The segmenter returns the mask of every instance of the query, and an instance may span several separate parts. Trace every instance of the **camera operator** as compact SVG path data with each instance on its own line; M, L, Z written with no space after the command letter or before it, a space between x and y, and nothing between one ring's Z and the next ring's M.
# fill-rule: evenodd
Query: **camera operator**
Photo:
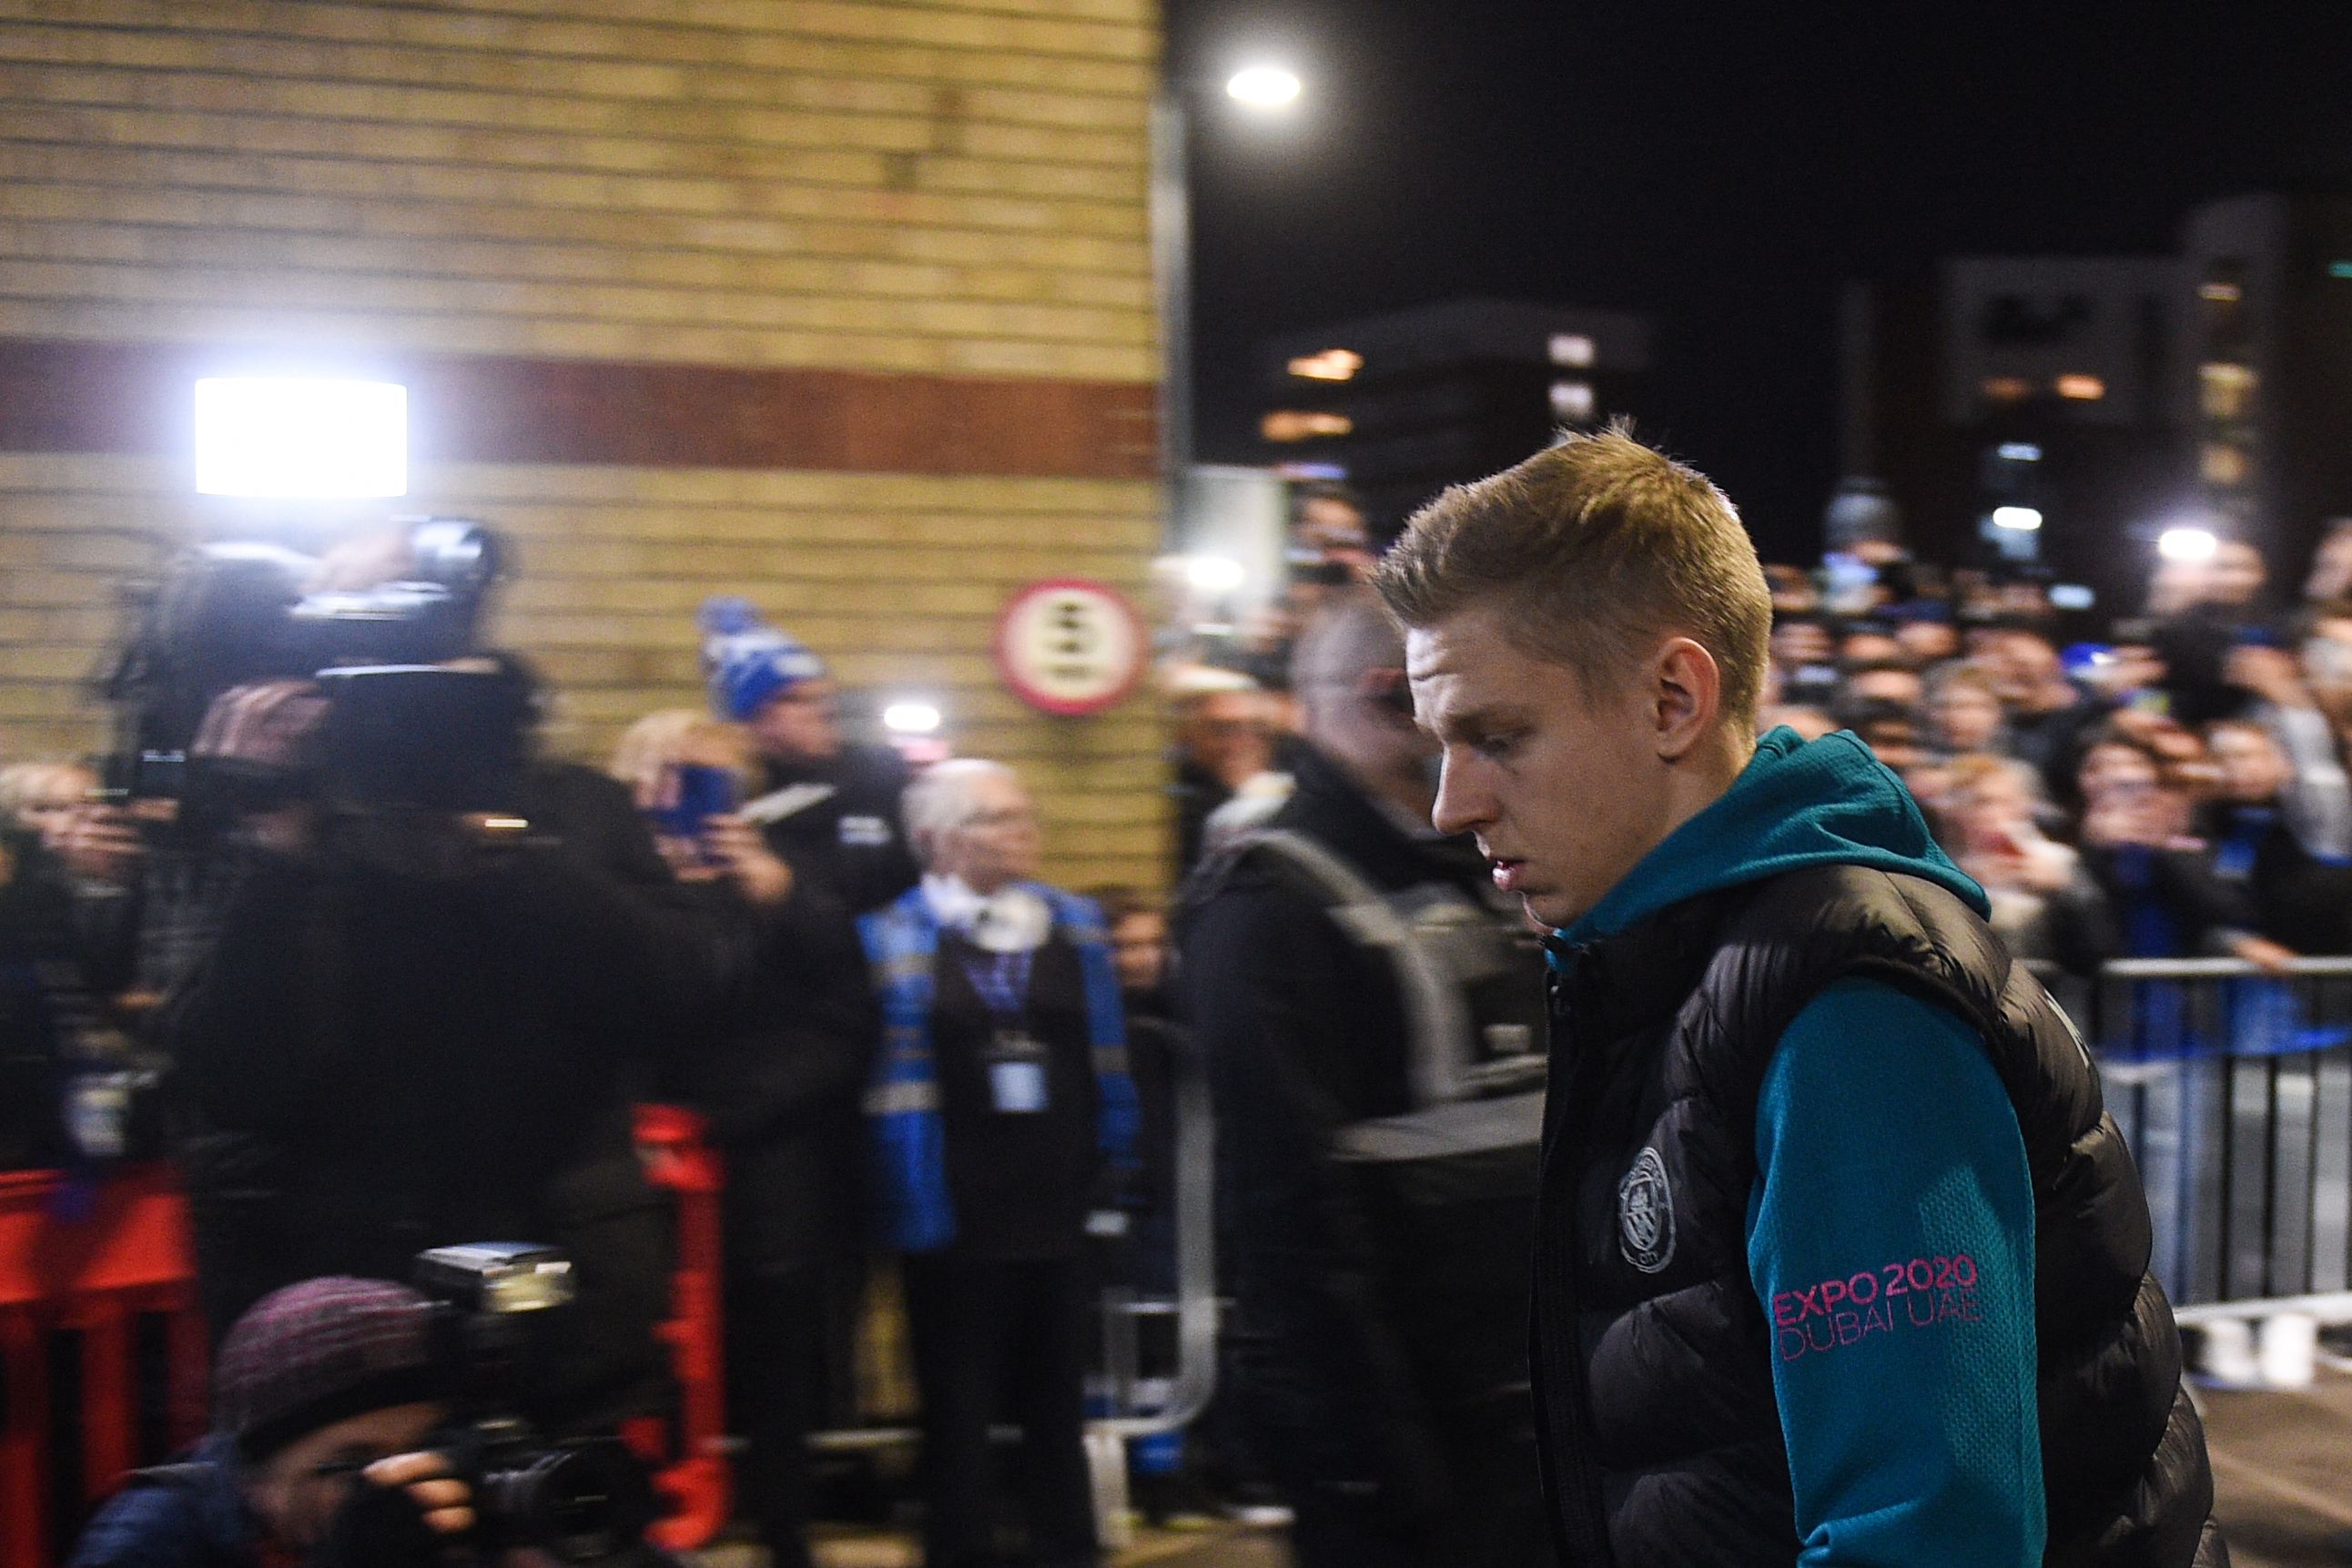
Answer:
M197 749L222 762L310 779L315 793L244 814L237 831L252 855L204 966L167 1005L162 1034L174 1057L203 1300L216 1329L272 1288L320 1274L396 1275L420 1249L483 1235L543 1235L576 1260L579 1301L533 1403L549 1425L577 1430L646 1407L662 1374L651 1330L665 1307L667 1262L662 1212L634 1152L631 1099L657 1075L729 957L715 912L665 900L667 874L621 787L581 768L521 765L505 789L530 817L354 805L320 782L313 726L331 714L294 683L236 690L215 704ZM514 662L489 661L465 703L511 706L518 747L529 695ZM445 763L461 775L483 759L455 756Z

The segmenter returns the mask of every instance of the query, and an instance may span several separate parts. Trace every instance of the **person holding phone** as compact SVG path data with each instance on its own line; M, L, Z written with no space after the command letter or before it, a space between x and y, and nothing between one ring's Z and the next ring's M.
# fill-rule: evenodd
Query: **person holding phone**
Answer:
M821 882L855 916L880 907L915 884L919 873L901 821L900 800L911 777L906 760L887 746L851 743L841 731L838 688L816 652L761 618L747 600L714 597L701 607L702 660L713 715L737 727L751 747L750 791L740 810L801 880Z
M750 768L750 744L739 728L692 710L672 710L644 717L625 736L612 767L632 789L682 883L709 885L716 899L738 894L755 913L740 929L730 986L705 1019L683 1087L727 1160L727 1321L730 1400L749 1445L736 1469L742 1507L778 1565L805 1564L809 1487L806 1440L826 1403L828 1329L841 1327L835 1303L856 1239L858 1092L879 1026L850 914L822 881L796 876L734 810Z

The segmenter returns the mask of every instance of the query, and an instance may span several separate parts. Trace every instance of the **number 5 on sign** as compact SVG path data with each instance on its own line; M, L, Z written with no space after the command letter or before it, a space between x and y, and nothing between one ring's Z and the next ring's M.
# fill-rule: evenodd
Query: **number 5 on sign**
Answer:
M1140 679L1148 661L1149 643L1141 619L1128 599L1106 584L1081 579L1054 579L1032 584L1013 596L999 617L994 649L1000 673L1008 688L1031 706L1062 716L1098 713L1120 702Z

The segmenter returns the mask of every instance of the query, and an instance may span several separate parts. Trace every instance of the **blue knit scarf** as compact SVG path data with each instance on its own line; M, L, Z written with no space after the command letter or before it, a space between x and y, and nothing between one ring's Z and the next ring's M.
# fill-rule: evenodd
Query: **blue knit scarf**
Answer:
M882 1008L885 1033L866 1098L878 1234L884 1245L909 1253L939 1250L954 1241L956 1224L946 1179L940 1103L933 1046L934 969L941 926L920 886L857 922ZM1045 902L1054 925L1078 952L1098 1095L1100 1146L1116 1166L1132 1166L1139 1124L1139 1101L1127 1061L1123 1010L1108 936L1099 910L1091 902L1037 883L1020 886Z

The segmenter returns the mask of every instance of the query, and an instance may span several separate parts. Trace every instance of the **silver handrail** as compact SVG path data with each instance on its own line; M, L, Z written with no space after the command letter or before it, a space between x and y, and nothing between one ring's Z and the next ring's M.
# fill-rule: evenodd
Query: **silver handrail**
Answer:
M2332 1322L2352 1281L2352 956L2300 957L2268 967L2233 957L2118 959L2103 964L2095 976L2043 976L2081 1023L2100 1065L2108 1106L2138 1163L2155 1238L2151 1265L2189 1322L2288 1301L2324 1302Z

